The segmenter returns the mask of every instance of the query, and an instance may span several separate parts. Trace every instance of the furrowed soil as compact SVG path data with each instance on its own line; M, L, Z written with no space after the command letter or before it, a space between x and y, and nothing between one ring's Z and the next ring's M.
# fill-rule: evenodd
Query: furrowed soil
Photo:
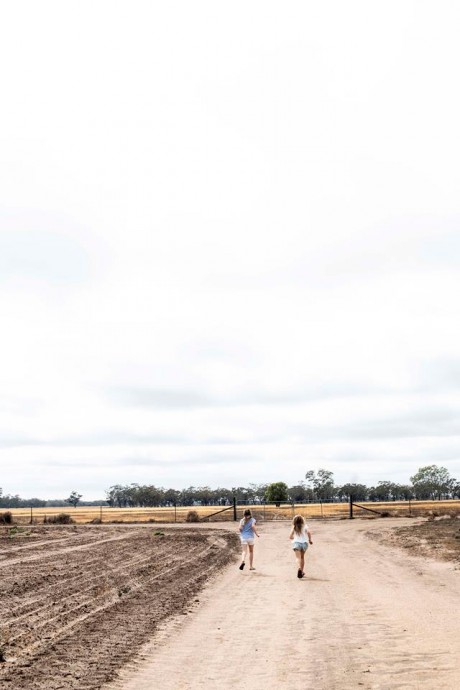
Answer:
M179 612L183 615L199 601L199 594L205 582L235 557L237 536L229 531L186 528L177 529L146 526L99 526L48 526L0 528L0 657L6 659L0 665L0 688L15 690L93 690L112 678L121 667L155 631L161 621Z
M288 536L289 522L260 523L255 548L255 571L239 570L235 524L181 526L165 528L138 526L36 528L4 537L0 545L0 616L7 662L0 665L0 687L17 690L94 690L207 690L211 689L296 690L457 690L460 685L460 519L453 518L429 520L390 518L310 522L314 544L306 554L306 576L300 579Z

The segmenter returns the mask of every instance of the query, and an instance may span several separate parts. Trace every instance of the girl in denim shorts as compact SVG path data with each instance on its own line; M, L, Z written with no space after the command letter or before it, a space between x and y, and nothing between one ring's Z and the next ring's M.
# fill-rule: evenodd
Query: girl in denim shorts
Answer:
M297 578L303 578L305 574L304 571L305 553L309 544L312 545L312 535L302 515L296 515L293 519L291 533L290 531L289 539L293 541L292 547L296 556L297 564L298 568L297 573Z
M245 560L248 549L249 551L249 560L250 570L255 570L253 563L254 542L255 536L260 537L255 527L256 522L255 518L253 518L250 510L246 509L244 512L244 516L239 525L239 530L242 549L242 557L239 569L243 570L245 566Z

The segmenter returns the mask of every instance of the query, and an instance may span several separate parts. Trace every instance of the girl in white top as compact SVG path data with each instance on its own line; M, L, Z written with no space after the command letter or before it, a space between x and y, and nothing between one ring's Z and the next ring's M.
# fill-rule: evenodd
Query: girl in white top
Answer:
M289 539L293 541L292 547L295 553L298 567L297 576L299 578L303 578L305 574L304 571L305 553L309 544L312 545L312 535L302 515L296 515L293 519L291 533L290 531Z

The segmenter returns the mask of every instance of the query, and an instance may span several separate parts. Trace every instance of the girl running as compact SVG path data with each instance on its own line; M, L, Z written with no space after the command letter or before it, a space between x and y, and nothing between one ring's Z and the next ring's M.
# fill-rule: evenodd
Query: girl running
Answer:
M245 566L245 560L248 548L249 550L249 562L250 570L256 570L253 566L253 556L255 536L260 537L255 528L256 520L253 518L250 510L246 509L244 512L244 516L240 522L239 527L240 536L242 547L242 560L239 569L243 570Z
M313 545L312 535L302 515L296 515L293 519L291 533L290 531L289 539L294 541L292 547L296 556L298 568L297 573L297 578L303 578L305 574L304 572L305 554L309 544Z

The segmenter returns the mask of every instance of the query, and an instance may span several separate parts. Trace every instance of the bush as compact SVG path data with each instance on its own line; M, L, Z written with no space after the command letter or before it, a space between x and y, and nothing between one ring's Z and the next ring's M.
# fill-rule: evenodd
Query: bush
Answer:
M13 524L13 519L11 511L7 511L3 513L0 513L0 524Z
M74 524L74 521L69 514L64 513L60 513L60 514L52 516L44 516L44 524Z
M198 513L194 510L190 510L192 511L188 511L186 518L186 522L193 523L199 522L200 520Z

